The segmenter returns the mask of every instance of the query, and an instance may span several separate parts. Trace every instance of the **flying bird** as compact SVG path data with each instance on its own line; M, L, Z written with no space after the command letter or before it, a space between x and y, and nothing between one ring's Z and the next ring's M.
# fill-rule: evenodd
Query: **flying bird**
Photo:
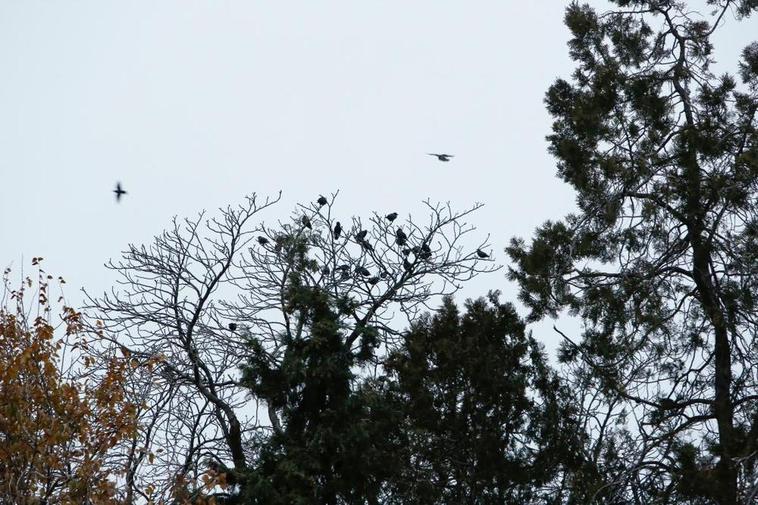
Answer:
M429 155L437 157L438 160L442 162L449 162L450 158L454 157L454 155L441 153L440 154L436 153L426 153Z
M480 249L477 249L476 252L477 256L482 259L490 257L488 256L490 255L486 253Z
M309 228L307 229L312 229L312 226L310 220L307 216L302 216L301 221L304 227Z
M117 181L116 188L113 192L115 193L117 202L119 202L123 194L124 195L128 193L126 191L122 189L121 183Z
M393 212L385 216L385 217L388 221L392 222L398 217L398 213L397 212Z
M334 240L338 240L340 236L342 231L342 227L340 222L339 221L334 225L333 236Z
M264 246L268 244L270 240L263 236L259 236L257 237L257 241L260 245Z
M403 231L401 228L397 228L396 233L396 244L400 246L406 245L407 241L407 236Z
M320 196L317 201L317 203L320 205L318 206L323 206L327 204L328 202L328 200L322 195L320 195Z

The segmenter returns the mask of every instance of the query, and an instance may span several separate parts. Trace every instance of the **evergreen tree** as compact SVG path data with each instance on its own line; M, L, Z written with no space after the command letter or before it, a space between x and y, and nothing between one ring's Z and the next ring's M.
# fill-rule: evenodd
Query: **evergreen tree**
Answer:
M392 398L387 402L404 412L402 435L404 464L392 481L389 503L449 504L514 504L545 503L548 497L555 496L566 469L573 469L579 462L577 447L579 429L570 419L566 392L546 364L542 351L534 339L525 333L525 327L510 304L501 304L494 293L489 298L467 303L463 315L448 297L439 311L422 319L406 334L404 345L389 357L387 368L392 381Z
M547 93L547 108L555 119L549 147L558 160L559 175L576 189L578 210L561 221L544 223L530 244L514 239L508 251L515 264L509 275L520 283L522 300L531 308L531 321L568 309L584 321L582 340L566 339L562 360L581 364L585 374L592 374L614 413L597 426L606 427L609 419L626 427L617 437L606 437L607 446L624 450L617 462L624 465L618 476L595 489L594 498L605 497L608 503L747 503L756 498L754 462L758 440L755 367L758 278L758 146L756 128L758 101L758 43L745 48L740 66L741 83L731 76L711 73L713 35L731 13L742 19L758 9L755 0L708 0L712 18L673 0L615 0L618 9L599 15L589 7L573 4L567 9L566 22L571 31L570 56L578 63L571 82L559 78Z
M251 341L252 357L244 369L243 383L249 387L252 394L266 401L281 413L282 427L265 440L251 464L251 472L243 477L244 489L238 499L238 503L283 504L297 504L378 503L381 484L396 465L392 459L399 446L392 437L398 421L372 390L362 387L353 370L363 364L363 360L371 355L365 348L377 336L371 327L364 328L364 348L351 349L336 312L321 288L304 286L297 272L292 274L286 297L289 312L298 313L305 330L291 341L283 334L284 357L275 366L255 341Z

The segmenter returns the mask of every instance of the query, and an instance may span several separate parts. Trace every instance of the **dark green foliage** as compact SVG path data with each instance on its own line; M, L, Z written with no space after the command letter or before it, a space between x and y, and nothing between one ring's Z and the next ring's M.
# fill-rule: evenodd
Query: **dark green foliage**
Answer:
M561 221L543 224L530 244L515 238L507 250L515 264L508 275L520 284L522 301L531 309L530 321L557 315L566 309L585 323L581 339L566 341L559 356L574 372L574 389L583 391L594 472L601 477L595 484L596 498L625 503L716 503L733 505L754 492L753 456L741 458L740 433L758 433L753 417L755 381L758 271L756 232L758 219L758 135L755 128L758 103L758 51L754 42L742 54L739 83L731 75L717 76L709 71L713 49L710 37L730 11L745 17L758 8L754 1L707 2L715 9L712 19L704 18L683 3L617 0L618 10L599 15L589 6L571 4L565 20L573 35L568 48L577 65L571 81L560 79L547 92L546 105L554 120L549 149L558 160L558 174L576 189L578 211ZM709 478L691 483L695 471ZM589 497L586 481L581 495Z
M390 484L390 503L449 504L473 503L512 504L542 503L539 498L556 492L552 486L568 468L579 467L580 459L577 453L579 428L569 420L566 393L548 367L537 343L525 333L524 325L510 304L499 304L495 294L488 301L481 299L466 304L466 313L461 315L450 298L435 315L423 317L405 336L404 346L389 356L386 366L393 381L391 402L404 411L403 437L407 442L402 451L405 464Z
M292 504L321 503L325 504L373 502L378 495L382 482L394 466L392 461L397 445L392 436L398 420L384 405L374 389L362 387L353 372L353 367L371 354L371 342L375 342L375 332L364 329L361 348L355 354L348 346L336 313L329 303L329 297L318 288L303 286L294 273L286 297L290 312L298 314L306 331L295 341L287 342L282 362L273 367L265 354L259 352L253 342L253 357L244 369L244 382L254 394L281 410L282 428L265 441L245 482L239 503Z

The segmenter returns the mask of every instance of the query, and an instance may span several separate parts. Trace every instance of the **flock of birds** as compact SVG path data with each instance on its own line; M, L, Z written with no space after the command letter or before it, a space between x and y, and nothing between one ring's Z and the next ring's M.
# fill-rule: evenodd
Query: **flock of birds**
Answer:
M407 259L412 252L414 257L423 260L431 259L432 253L431 249L425 242L420 246L406 247L408 243L408 235L398 226L395 231L395 244L403 249L401 250L404 256L403 265L408 272L413 268L413 264ZM355 267L355 272L364 277L369 277L368 284L375 285L388 274L383 273L379 276L373 276L369 270L362 266ZM359 230L355 236L355 240L361 247L369 252L373 252L374 248L366 239L369 230ZM342 237L343 229L342 224L338 220L331 231L332 236L335 241ZM116 187L113 191L118 203L123 196L129 194L123 188L120 182L117 182ZM454 155L443 153L426 153L442 162L449 162ZM342 265L336 268L341 271L343 277L349 277L350 265ZM306 216L302 216L301 223L306 229L312 229L311 220ZM391 224L398 218L398 212L392 212L384 216ZM257 242L262 246L267 246L270 241L267 237L257 236ZM328 199L322 195L315 201L321 208L328 203ZM476 254L479 259L486 259L490 255L477 247ZM326 265L322 271L327 276L330 272ZM230 328L233 332L237 328L232 328L230 323ZM281 247L281 243L277 243L277 248Z

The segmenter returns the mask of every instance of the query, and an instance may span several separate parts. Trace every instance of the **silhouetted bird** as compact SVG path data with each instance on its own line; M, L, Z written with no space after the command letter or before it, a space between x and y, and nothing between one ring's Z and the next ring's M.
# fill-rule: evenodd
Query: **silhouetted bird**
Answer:
M397 212L393 212L385 216L385 217L388 221L392 222L398 217L398 213Z
M407 256L408 255L411 253L411 249L409 248L403 248L402 251L403 255Z
M262 236L258 236L257 238L257 242L261 245L264 246L268 244L269 242L269 241L266 237Z
M363 276L367 277L371 275L370 271L364 267L363 266L359 266L355 268L356 273L357 273Z
M484 252L480 249L477 249L476 252L477 256L482 259L490 257L488 256L490 255Z
M120 182L117 182L116 187L116 188L113 192L115 193L117 202L119 202L123 194L124 195L128 193L126 191L122 189Z
M373 276L374 277L370 277L367 282L371 285L375 285L380 281L379 277Z
M454 157L454 155L448 154L428 153L426 154L437 157L438 160L444 162L449 162L450 158Z
M432 255L431 249L429 247L425 242L421 247L419 255L420 258L425 260L430 258Z
M301 221L304 227L309 228L307 229L312 229L312 226L310 220L307 216L302 216Z
M356 235L356 239L357 241L361 241L364 240L368 232L367 230L360 230Z
M329 275L330 271L329 267L328 266L324 266L321 270L322 274L325 275Z
M340 222L339 221L334 225L333 236L334 240L338 240L340 236L342 231L342 227Z
M364 240L360 240L359 243L361 246L361 247L370 252L374 252L374 248L371 244Z
M343 264L338 267L337 268L342 271L345 272L345 271L349 271L350 267L348 264Z
M418 256L420 251L420 248L417 246L415 246L411 248L411 253L412 251L414 255Z
M408 258L404 258L403 262L403 266L405 270L409 272L411 271L413 267L411 263L406 259Z
M400 246L406 245L407 241L407 236L403 231L401 228L397 228L396 233L396 244Z
M235 323L229 323L228 326L229 330L233 331L232 332L236 331L237 327L237 324Z
M328 202L326 198L322 195L317 199L317 204L318 202L319 206L323 206L327 204Z
M385 271L384 271L380 273L380 278L383 279L387 278L389 274Z

